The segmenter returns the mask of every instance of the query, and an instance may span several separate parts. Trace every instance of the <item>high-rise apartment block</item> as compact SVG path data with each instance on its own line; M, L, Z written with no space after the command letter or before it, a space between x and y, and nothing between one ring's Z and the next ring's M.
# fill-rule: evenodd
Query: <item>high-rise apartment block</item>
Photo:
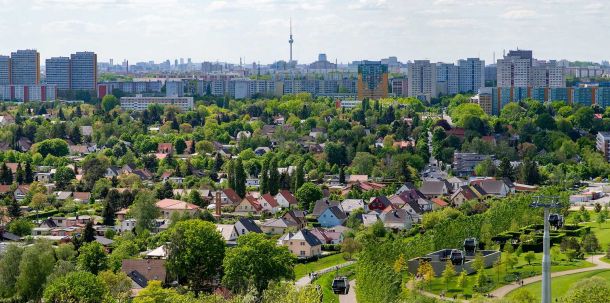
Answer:
M459 92L477 92L478 89L485 86L485 61L478 58L466 58L458 61L459 77Z
M358 65L358 80L357 84L358 100L362 100L366 98L375 99L386 98L388 95L388 66L378 61L364 61Z
M436 71L437 73L436 65L428 60L415 60L414 62L408 65L408 86L409 96L417 98L421 100L429 101L433 98L437 98L437 80Z
M97 55L92 52L77 52L68 57L55 57L46 60L46 83L50 85L56 85L59 90L84 90L95 91L97 83Z
M565 87L565 77L563 68L554 62L537 62L532 55L532 51L520 50L515 51L510 51L504 58L497 61L497 87L521 87L550 88Z
M11 70L10 65L11 67L10 57L8 56L0 56L0 85L9 85L10 83L10 78Z
M40 83L40 54L35 50L20 50L11 53L10 68L11 84L18 85L36 85Z
M69 90L71 86L70 83L70 57L54 57L46 60L45 64L46 72L46 83L50 85L56 85L58 89L63 90Z
M70 55L70 68L71 90L95 90L97 83L97 55L93 52L77 52Z
M437 90L438 94L446 95L455 94L459 93L459 74L458 67L451 63L437 63L436 68Z
M497 87L525 87L529 86L530 82L531 67L532 59L530 58L523 58L519 56L510 56L510 53L502 59L498 59L497 64Z

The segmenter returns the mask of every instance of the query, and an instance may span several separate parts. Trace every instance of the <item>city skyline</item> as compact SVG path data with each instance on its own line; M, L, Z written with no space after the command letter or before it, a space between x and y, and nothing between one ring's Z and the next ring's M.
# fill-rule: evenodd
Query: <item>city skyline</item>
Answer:
M596 48L584 48L592 37L603 35L603 29L610 21L603 18L603 12L609 5L598 1L553 0L529 1L482 0L460 1L447 0L425 1L366 0L354 1L288 1L266 0L242 1L201 1L179 0L162 1L124 0L41 0L17 1L3 0L0 12L7 17L0 21L0 30L3 41L0 54L5 55L16 49L38 49L42 60L84 50L97 52L100 63L112 59L119 64L124 58L132 62L153 60L157 62L179 58L192 58L194 62L208 61L239 62L239 58L245 58L245 63L259 62L266 64L289 58L289 34L291 17L294 40L294 59L301 63L309 63L316 60L318 53L326 53L330 62L348 63L355 60L383 58L396 55L400 61L427 59L437 62L454 62L461 58L478 57L491 64L494 51L496 59L501 58L504 49L533 49L539 59L589 60L596 62L607 59L602 38Z

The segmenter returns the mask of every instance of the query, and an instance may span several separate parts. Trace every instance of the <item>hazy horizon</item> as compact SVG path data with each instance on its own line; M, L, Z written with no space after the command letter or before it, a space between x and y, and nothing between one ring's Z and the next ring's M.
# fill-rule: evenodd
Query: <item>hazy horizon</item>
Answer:
M0 0L0 37L2 41L0 54L7 55L18 49L34 48L39 51L43 60L50 57L65 56L77 51L95 51L101 63L112 58L118 65L124 58L132 63L152 60L158 62L190 57L194 61L221 61L239 63L239 57L245 58L245 63L259 62L265 64L288 59L289 18L293 19L294 58L303 64L317 60L318 53L326 53L329 60L344 63L363 59L376 60L394 55L401 61L421 59L443 62L453 62L460 58L479 57L491 64L494 50L499 59L504 49L533 49L535 58L599 61L610 59L606 54L610 41L602 38L610 22L604 15L610 4L592 0L515 0L438 0L434 1L416 0L302 1L290 0L246 0L224 1L166 0Z

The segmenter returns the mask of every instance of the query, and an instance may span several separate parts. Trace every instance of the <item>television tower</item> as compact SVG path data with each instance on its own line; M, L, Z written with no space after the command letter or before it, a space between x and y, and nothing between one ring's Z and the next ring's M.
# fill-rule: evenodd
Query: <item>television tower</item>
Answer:
M293 41L294 43L292 32L292 26L291 17L290 20L290 31L289 42L288 40L290 47L290 57L289 64L291 64L293 60L293 51L292 53L293 47Z

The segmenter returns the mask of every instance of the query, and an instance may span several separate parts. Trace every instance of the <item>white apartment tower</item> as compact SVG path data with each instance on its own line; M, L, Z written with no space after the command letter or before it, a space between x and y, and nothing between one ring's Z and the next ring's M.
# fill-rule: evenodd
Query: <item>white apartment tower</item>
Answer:
M443 95L448 95L457 94L459 91L459 72L458 67L451 63L436 63L436 71L437 89L437 93Z
M70 89L70 58L66 57L55 57L47 59L45 62L46 76L46 83L49 85L56 85L58 89L62 90L66 90Z
M478 58L466 58L458 61L459 77L459 92L471 92L473 93L478 91L478 89L485 86L485 61Z
M437 85L436 64L432 63L428 60L416 60L408 65L408 95L422 100L429 101L433 98L437 98Z

